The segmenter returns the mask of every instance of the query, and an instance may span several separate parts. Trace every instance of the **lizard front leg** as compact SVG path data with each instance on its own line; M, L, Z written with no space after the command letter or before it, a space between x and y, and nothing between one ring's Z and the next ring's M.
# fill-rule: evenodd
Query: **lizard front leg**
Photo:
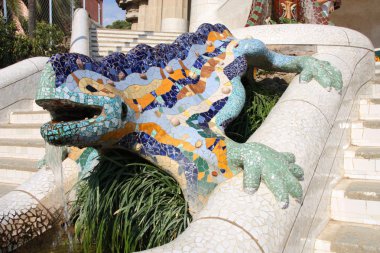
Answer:
M265 145L258 143L246 143L240 144L231 140L227 140L227 153L229 165L235 167L243 167L244 171L243 184L244 190L248 193L252 194L256 192L262 180L266 184L270 191L273 193L281 208L286 208L289 204L289 195L301 202L303 193L302 188L298 180L303 180L304 173L300 166L295 164L295 156L290 153L281 153Z
M238 46L234 49L234 53L238 56L243 54L246 58L249 66L252 66L267 70L272 70L286 72L291 72L300 73L300 80L303 82L308 82L315 78L321 86L329 89L333 88L339 91L342 89L343 84L341 72L327 61L322 61L309 56L292 56L284 55L268 50L262 41L254 39L246 39L244 40L240 40Z

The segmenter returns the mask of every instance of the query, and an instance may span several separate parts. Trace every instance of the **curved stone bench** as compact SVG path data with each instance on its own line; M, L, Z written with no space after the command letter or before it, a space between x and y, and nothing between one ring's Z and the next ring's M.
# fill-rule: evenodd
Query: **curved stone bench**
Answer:
M37 87L36 85L39 81L41 73L48 59L47 57L34 57L19 62L0 70L0 92L1 96L0 103L0 122L7 122L11 111L30 109L32 106L36 92Z
M297 75L260 128L249 138L248 142L260 142L282 152L291 152L296 155L297 163L305 170L305 179L302 183L304 191L303 206L292 199L288 208L284 210L279 207L269 189L263 183L254 195L248 195L242 189L242 173L218 186L211 195L206 206L193 221L187 230L175 240L166 245L143 252L264 252L268 253L287 252L311 252L314 245L314 240L328 220L328 205L332 186L340 176L339 166L343 161L341 146L348 142L347 130L345 126L353 106L356 94L361 87L374 76L374 55L372 43L363 35L353 30L338 27L311 25L273 25L237 29L232 32L238 39L250 36L261 40L268 45L314 45L317 52L313 57L328 61L342 71L344 86L341 96L335 90L328 92L315 81L306 84L300 83Z
M0 251L5 250L4 252L11 251L22 245L35 237L40 235L57 223L63 220L62 213L63 204L62 193L62 188L57 187L55 176L52 170L45 167L41 169L27 181L12 191L0 198ZM71 190L78 179L79 169L77 163L68 157L62 164L63 186L63 190L66 195Z

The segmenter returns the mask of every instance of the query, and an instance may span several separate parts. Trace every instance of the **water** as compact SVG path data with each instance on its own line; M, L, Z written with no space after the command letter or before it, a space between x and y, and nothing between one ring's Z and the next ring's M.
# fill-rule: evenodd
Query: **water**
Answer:
M62 233L63 229L61 226L58 225L50 229L41 235L35 238L24 245L16 249L13 253L68 253L66 252L75 253L83 253L83 250L80 244L75 239L73 245L73 239L68 239L67 235L70 234L70 235L74 233L74 226L67 227L68 233Z
M70 225L69 223L70 219L70 215L68 209L67 201L64 188L64 178L62 166L62 162L67 153L66 151L66 147L59 147L51 145L46 142L46 153L45 157L46 165L49 169L51 169L54 175L55 181L58 191L58 205L63 207L63 218L64 218L62 226L63 228L64 236L66 236L68 244L68 250L65 252L72 252L74 251L72 234L68 228ZM63 237L62 233L58 233L58 238ZM61 230L57 232L62 232L62 230ZM52 243L54 244L54 240Z

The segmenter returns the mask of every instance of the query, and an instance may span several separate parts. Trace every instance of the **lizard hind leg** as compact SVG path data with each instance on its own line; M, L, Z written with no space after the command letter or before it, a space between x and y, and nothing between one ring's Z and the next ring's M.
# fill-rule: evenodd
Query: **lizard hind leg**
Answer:
M271 191L278 202L281 208L286 208L289 204L289 195L296 199L299 202L301 202L303 193L302 188L298 180L302 180L304 175L303 171L299 166L295 164L295 159L294 154L277 152L277 151L269 147L259 143L245 143L241 144L228 140L227 144L228 158L229 165L232 167L243 167L244 171L243 184L244 191L250 194L256 193L261 183L264 182L270 191Z

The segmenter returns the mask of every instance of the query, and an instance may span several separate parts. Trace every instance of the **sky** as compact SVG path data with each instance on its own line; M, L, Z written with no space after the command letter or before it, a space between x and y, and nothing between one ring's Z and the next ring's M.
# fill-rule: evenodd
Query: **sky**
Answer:
M111 24L113 21L118 20L125 20L125 11L118 7L118 6L115 0L104 0L103 3L103 25L105 26Z

